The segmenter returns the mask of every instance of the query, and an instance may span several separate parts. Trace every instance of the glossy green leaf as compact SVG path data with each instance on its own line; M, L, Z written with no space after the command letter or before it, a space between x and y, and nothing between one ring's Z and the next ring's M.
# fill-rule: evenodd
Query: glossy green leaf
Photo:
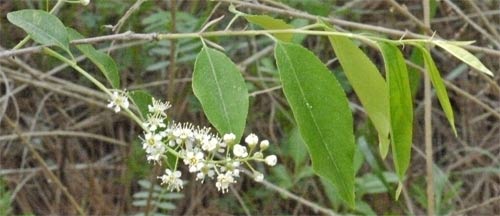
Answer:
M255 24L267 30L291 29L295 28L292 25L288 24L282 20L271 17L267 15L249 15L245 14L244 16L247 21L251 23ZM291 41L293 37L293 34L289 33L278 33L276 34L272 34L278 39L287 42Z
M446 42L447 41L434 41L434 43L448 52L465 63L478 70L488 75L493 76L494 76L492 72L485 66L472 54L466 50L454 44Z
M105 53L97 50L91 45L88 44L76 45L76 47L88 58L96 65L110 83L112 87L116 89L120 88L120 78L117 66L113 59ZM75 30L71 28L67 28L68 35L70 40L80 39L84 38L80 33Z
M347 98L342 88L334 76L314 54L299 45L282 42L278 42L275 49L275 56L284 92L292 110L302 137L306 144L312 159L313 168L317 174L327 179L336 186L340 195L350 206L354 206L354 152L355 148L353 130L353 121Z
M391 133L391 143L394 163L396 171L401 181L404 177L406 171L410 163L412 139L413 117L413 108L412 97L407 69L404 57L398 48L390 43L380 42L379 45L384 60L389 93Z
M69 53L69 41L65 26L57 17L51 14L41 10L25 9L27 10L22 10L11 12L7 14L7 19L13 24L21 28L29 34L33 40L43 45L55 45L60 47Z
M361 102L378 133L379 143L379 148L382 158L385 158L388 152L390 140L389 139L390 128L389 105L389 99L387 85L384 79L376 67L372 62L355 43L348 38L343 36L328 36L337 57L350 83Z
M437 97L444 112L452 128L452 129L456 136L457 134L456 128L454 122L454 116L450 101L443 81L439 71L436 66L434 61L429 51L419 44L412 44L421 50L421 52L432 83L435 89Z
M129 92L129 96L130 96L133 102L137 107L142 117L142 119L145 119L147 116L149 112L148 109L148 105L152 104L152 99L153 97L147 92L143 90L137 90Z
M232 133L236 135L236 140L240 139L243 133L246 122L249 104L248 91L242 75L235 64L226 56L222 53L214 49L204 47L197 56L194 69L192 86L194 94L199 100L208 119L217 130L222 134Z

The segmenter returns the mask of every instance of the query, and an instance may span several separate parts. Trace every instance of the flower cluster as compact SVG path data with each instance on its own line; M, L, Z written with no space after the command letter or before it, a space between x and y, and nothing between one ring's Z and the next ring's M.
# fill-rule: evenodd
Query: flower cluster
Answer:
M211 132L209 128L196 126L189 123L168 122L166 111L172 106L167 102L163 102L153 98L151 103L148 107L149 114L143 124L144 134L141 138L142 142L142 146L145 151L147 156L147 160L161 165L163 161L167 162L167 154L175 160L175 165L169 164L171 169L166 169L164 174L158 177L165 186L170 190L175 190L180 191L183 187L183 182L181 179L181 173L178 169L180 164L184 164L190 173L196 174L196 180L204 183L206 179L212 179L216 181L215 185L217 189L223 193L227 192L231 184L235 183L240 174L243 165L253 171L253 177L255 181L263 181L264 175L253 168L250 162L263 162L271 167L277 164L277 157L273 155L264 156L264 152L269 146L269 141L265 140L259 141L259 137L254 134L249 134L244 140L244 144L239 142L235 134L229 133L222 136ZM110 104L108 106L118 112L122 109L127 109L129 104L125 92L113 92Z

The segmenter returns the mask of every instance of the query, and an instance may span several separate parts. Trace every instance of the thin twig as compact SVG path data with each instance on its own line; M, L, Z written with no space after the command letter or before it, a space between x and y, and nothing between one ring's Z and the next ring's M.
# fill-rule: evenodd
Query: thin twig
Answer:
M81 164L77 164L71 165L66 167L66 169L73 169L77 170L90 169L94 169L98 168L103 169L117 169L117 167L108 165L105 163L101 161L94 163L87 164L89 163ZM0 176L11 175L29 173L35 173L43 170L44 169L40 167L36 167L34 168L13 169L4 169L0 170ZM48 167L49 170L60 170L60 167L56 165L53 165Z
M300 203L313 209L314 212L319 212L324 213L324 214L333 216L338 215L335 213L330 209L322 207L317 204L292 193L287 190L273 184L264 179L263 181L259 182L260 183L268 188L277 192L278 192L286 197L290 198ZM252 178L253 178L253 174L249 171L247 170L243 170L243 173Z
M112 28L112 32L116 34L116 33L120 32L120 31L122 27L126 21L134 12L140 8L140 6L147 0L137 0L125 13L119 20ZM116 41L112 41L110 45L111 48L113 47ZM108 56L112 50L113 49L109 49L111 50L108 50Z
M77 137L93 139L103 141L108 143L122 146L126 146L127 144L125 142L111 138L102 135L84 132L76 131L75 131L53 130L55 131L38 131L22 133L20 134L21 136L30 138L31 137L57 136ZM8 135L0 136L0 141L3 141L17 139L21 138L19 136L14 134L12 134Z
M424 74L424 121L425 151L426 167L427 195L427 215L435 215L434 187L433 166L433 157L432 134L432 96L430 76L429 71L431 69L426 66L426 70ZM424 24L430 28L430 0L422 0L423 4Z
M243 199L241 197L238 192L234 187L233 185L230 185L230 189L233 194L236 198L237 200L240 204L244 211L247 216L250 216L251 214Z
M462 215L467 212L481 207L487 205L491 203L500 201L500 196L495 197L491 198L484 202L467 208L465 209L463 209L453 213L452 215Z

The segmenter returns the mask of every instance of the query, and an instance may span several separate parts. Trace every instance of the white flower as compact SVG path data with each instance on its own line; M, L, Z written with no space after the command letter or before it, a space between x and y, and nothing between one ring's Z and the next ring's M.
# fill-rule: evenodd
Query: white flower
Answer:
M193 131L193 137L196 142L203 145L203 142L209 141L212 136L209 132L211 130L208 128L204 127L202 128L197 128L194 130Z
M260 148L262 151L265 150L269 147L269 141L267 140L262 140L260 143Z
M258 143L258 137L254 134L252 133L248 135L245 139L245 141L249 146L250 147L252 148L253 147Z
M231 144L235 141L236 137L235 134L231 133L227 134L226 133L223 137L224 142L227 144Z
M162 115L162 116L166 116L166 115L165 111L171 107L170 103L168 101L164 102L164 103L154 98L152 100L152 104L148 105L148 110L150 113Z
M209 139L204 141L202 145L202 149L206 151L212 151L217 148L217 146L219 142L219 140L217 138L213 137Z
M163 144L162 140L161 142L162 136L158 134L154 134L150 132L148 133L146 133L144 138L143 145L143 149L145 149L147 153L148 151L148 149L156 148L161 145L163 145Z
M192 172L196 172L203 168L204 164L204 158L203 160L204 155L202 152L198 151L199 152L188 151L186 154L184 161L185 164L189 166L189 172L194 173Z
M165 128L166 126L164 122L164 118L157 116L149 115L146 121L146 122L143 123L143 126L147 128L147 129L151 131L155 131L159 128Z
M160 134L146 133L143 142L143 150L144 148L147 154L147 160L150 161L154 161L159 162L160 159L166 150L166 149L162 140L163 137Z
M187 141L189 142L193 140L194 138L193 125L189 123L183 123L185 124L178 123L174 125L172 129L172 135L175 140L176 140L177 144L181 144Z
M170 169L166 169L165 172L165 174L159 177L158 178L162 180L161 185L165 184L167 185L167 189L171 191L175 190L180 191L183 187L183 183L181 179L180 180L181 174L181 172L179 171L171 171Z
M276 155L270 155L265 158L265 163L270 166L275 166L277 162L277 158Z
M85 6L87 6L90 2L90 0L80 0L80 3Z
M245 147L241 145L237 144L233 146L233 154L237 157L241 157L243 158L248 156L248 153L246 147Z
M160 162L160 159L164 154L166 150L165 146L164 145L160 145L155 148L152 148L148 149L147 154L147 160L149 161Z
M116 113L120 112L122 107L124 108L128 108L129 106L129 102L125 92L114 91L111 96L110 103L106 106L109 108L113 108Z
M264 178L264 175L261 173L257 171L255 171L254 174L254 180L257 182L262 182Z
M159 164L160 160L160 159L164 152L164 149L162 150L155 151L151 153L148 155L147 156L147 160L150 161L158 162Z
M230 184L234 183L236 182L230 171L229 171L224 174L220 174L217 176L217 180L216 185L217 189L223 193L227 192Z

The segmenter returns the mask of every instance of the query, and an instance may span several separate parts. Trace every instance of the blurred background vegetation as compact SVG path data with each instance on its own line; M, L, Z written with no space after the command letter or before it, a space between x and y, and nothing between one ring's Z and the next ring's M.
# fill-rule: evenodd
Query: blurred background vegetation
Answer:
M10 58L0 58L0 215L20 214L37 215L53 214L62 215L76 214L60 188L50 180L42 166L25 147L26 142L32 143L47 165L89 215L150 214L222 215L231 214L319 214L315 210L247 178L241 178L228 194L220 195L211 180L202 184L187 183L182 193L170 193L159 187L157 177L162 170L146 162L138 137L141 130L133 122L105 108L106 98L86 80L53 58L40 54L28 54ZM420 74L415 68L410 72L414 91L415 121L412 160L403 194L398 201L394 200L397 179L391 162L381 160L378 152L376 132L365 115L356 108L358 103L325 37L296 35L294 40L316 53L338 78L353 103L358 149L356 153L357 174L356 182L357 210L347 209L332 186L313 174L306 148L295 126L292 114L279 87L279 79L272 54L273 42L266 37L219 37L210 39L225 48L227 54L242 70L251 95L247 131L253 131L271 140L271 151L278 155L280 164L273 168L258 167L270 182L303 198L342 214L426 214L425 163L423 152L423 112ZM462 63L437 50L433 54L444 78L457 89L447 86L456 116L458 137L454 136L437 104L433 109L434 175L437 214L500 215L500 117L499 56L475 53L498 76L490 78L471 70ZM123 41L99 43L94 46L110 53L118 64L123 85L128 89L146 89L156 97L170 100L173 106L169 113L174 119L209 126L198 101L193 95L190 82L195 58L202 45L198 39L183 39L174 41ZM418 18L422 17L421 0L396 1L388 0L280 0L247 1L292 11L297 10L319 16L325 16L394 29L423 33L416 23L399 11L394 2ZM227 4L216 1L179 0L173 1L147 0L125 21L119 32L195 32L210 20L224 15L225 19L208 30L223 30L232 17ZM500 0L470 1L453 2L465 14L461 15L446 1L434 1L435 10L432 27L440 37L452 40L475 40L478 46L496 48L494 42L464 20L464 15L494 36L496 43L500 42ZM113 34L112 28L136 0L91 0L91 5L65 4L57 14L63 22L88 37ZM0 50L10 49L25 37L25 32L7 22L6 13L28 8L44 9L55 4L55 0L0 0ZM281 18L298 27L310 24L314 21L239 6L240 11L256 14L267 14ZM379 68L384 67L381 58L375 50L362 46ZM90 61L81 58L80 65L94 73L97 78L105 80ZM233 24L232 29L258 28L239 19ZM407 58L417 65L422 64L410 48L404 50ZM348 30L359 33L380 34L353 28ZM494 112L484 110L481 104L491 107ZM196 176L189 176L188 180L193 183ZM5 121L15 122L14 127Z

